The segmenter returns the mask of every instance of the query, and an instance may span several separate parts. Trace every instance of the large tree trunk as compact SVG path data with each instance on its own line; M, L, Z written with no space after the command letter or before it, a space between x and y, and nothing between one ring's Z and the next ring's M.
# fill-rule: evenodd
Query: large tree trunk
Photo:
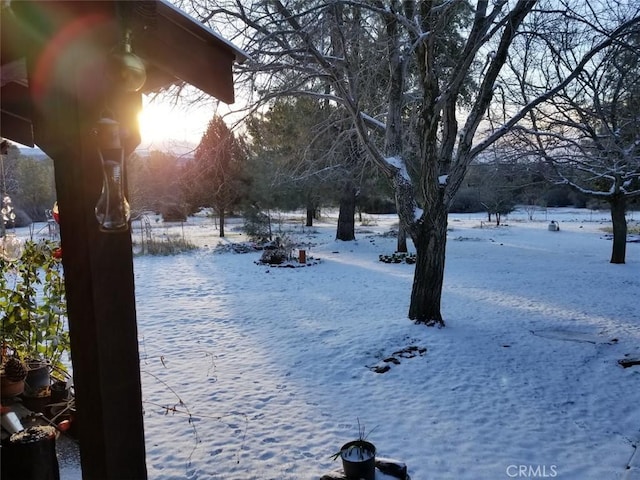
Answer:
M403 224L404 223L400 219L398 229L397 245L396 252L408 253L407 242L407 234L406 229Z
M337 229L336 240L349 241L355 240L355 220L356 198L356 190L352 182L348 180L345 184L342 196L341 195L339 214Z
M617 195L612 197L610 203L613 233L613 240L612 253L610 263L619 264L624 264L626 255L627 225L625 214L626 210L626 200L624 195Z
M313 225L313 221L316 208L314 204L308 203L306 209L306 227L312 227Z
M416 248L416 262L409 314L409 318L417 323L433 326L444 326L444 321L441 314L441 297L443 285L445 261L447 223L447 213L446 208L442 207L436 211L432 211L425 215L426 220L420 226L416 236L413 240Z
M220 230L220 238L223 238L225 235L224 231L225 219L225 210L226 209L222 208L219 211L219 215L220 227L219 232Z

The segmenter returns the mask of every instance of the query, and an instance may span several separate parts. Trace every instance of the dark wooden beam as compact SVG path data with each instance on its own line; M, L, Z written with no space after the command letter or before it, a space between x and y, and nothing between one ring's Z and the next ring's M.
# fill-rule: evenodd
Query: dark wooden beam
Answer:
M0 136L4 138L8 138L14 141L30 147L34 147L34 139L31 121L11 114L3 110L0 115Z
M152 23L147 16L137 16L132 18L133 38L133 50L149 64L162 70L175 78L175 82L185 82L227 103L234 103L234 92L232 66L238 54L229 44L218 38L203 25L196 23L173 6L163 2L157 2L155 16Z
M67 144L65 148L47 148L47 153L53 157L56 174L57 197L60 210L60 224L66 287L73 370L78 418L81 461L84 480L146 479L146 470L143 420L133 276L131 240L129 232L117 233L103 233L98 230L94 207L100 192L99 161L94 143L83 135L78 135L76 144Z
M78 418L81 461L84 480L146 479L146 471L141 387L134 289L132 249L130 232L104 233L99 231L94 209L101 190L101 168L95 140L91 135L91 124L98 119L97 110L88 113L83 105L60 101L57 115L52 112L36 124L36 131L43 128L55 131L56 124L64 125L69 129L62 142L38 143L54 161L67 299L73 370ZM115 110L116 116L122 116L122 110ZM78 129L73 126L75 122L82 126Z
M25 120L30 120L32 112L31 105L31 99L28 86L23 85L15 82L9 82L0 88L0 95L2 99L2 111Z
M168 87L179 82L174 76L167 72L162 70L156 66L147 63L147 78L143 89L143 93L148 93L157 92L164 88Z
M139 144L136 115L141 107L141 95L137 93L120 93L113 89L113 85L86 73L105 71L100 68L112 46L104 41L97 29L85 32L77 41L82 42L83 49L70 48L60 53L60 62L67 66L64 72L52 72L46 83L46 90L32 93L34 104L34 131L37 145L49 155L54 162L66 291L73 372L77 407L81 463L84 480L142 480L147 479L134 284L132 248L130 232L106 233L100 231L94 210L102 188L102 171L94 128L102 112L107 108L121 124L128 154ZM33 72L41 52L35 51L28 59L29 74ZM84 54L88 46L94 52L103 52L102 58L93 58Z

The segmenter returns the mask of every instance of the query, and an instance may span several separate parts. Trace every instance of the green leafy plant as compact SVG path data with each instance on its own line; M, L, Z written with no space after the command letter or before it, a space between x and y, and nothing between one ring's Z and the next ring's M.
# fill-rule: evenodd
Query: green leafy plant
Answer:
M70 349L69 336L66 327L66 317L67 313L63 271L60 259L60 251L57 243L47 240L42 240L38 242L26 241L21 257L17 261L11 262L0 259L0 318L3 358L10 353L23 359L49 362L54 369L66 371L62 359L63 354Z

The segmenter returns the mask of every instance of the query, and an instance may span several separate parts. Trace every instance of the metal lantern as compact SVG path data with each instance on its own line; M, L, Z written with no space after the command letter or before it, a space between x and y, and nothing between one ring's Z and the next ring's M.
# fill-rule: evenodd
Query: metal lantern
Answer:
M101 194L95 208L95 214L102 231L109 232L127 230L130 216L130 205L125 197L124 176L124 150L120 137L120 124L115 120L103 117L98 121L96 129L98 141L98 151L101 161L103 177L103 185Z
M146 82L146 69L144 63L141 58L134 54L131 47L131 31L128 30L122 45L112 54L110 59L113 78L114 82L120 87L129 92L135 92L140 90Z

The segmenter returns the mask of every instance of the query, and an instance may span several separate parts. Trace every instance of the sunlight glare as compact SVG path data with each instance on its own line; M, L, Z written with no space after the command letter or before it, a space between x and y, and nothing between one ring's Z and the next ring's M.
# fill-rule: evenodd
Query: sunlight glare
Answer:
M180 107L158 102L146 103L138 115L138 119L143 145L154 144L162 144L174 141L195 144L199 143L209 120L210 113L204 109Z

